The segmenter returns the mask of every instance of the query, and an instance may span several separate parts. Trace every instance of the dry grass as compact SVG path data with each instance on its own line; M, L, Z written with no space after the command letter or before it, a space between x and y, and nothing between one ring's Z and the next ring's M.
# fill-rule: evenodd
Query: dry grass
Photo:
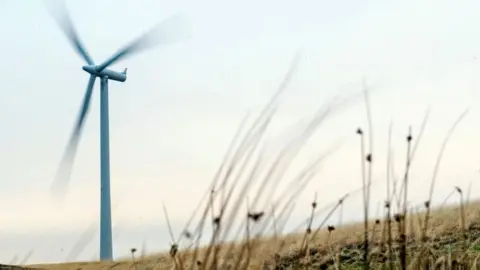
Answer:
M461 188L455 187L454 191L460 197L460 205L455 208L431 209L431 200L444 151L455 129L467 112L462 113L448 132L441 146L433 172L430 191L421 211L408 205L409 171L428 119L428 110L416 138L410 129L406 137L407 156L405 161L406 167L401 177L393 173L393 168L387 165L385 201L385 218L371 221L368 210L370 203L370 187L372 183L372 168L375 164L369 91L365 85L363 90L367 111L368 129L358 128L357 133L360 137L361 189L347 194L326 208L318 208L316 192L311 205L304 205L310 213L295 234L287 234L283 230L300 196L318 173L322 164L339 147L335 145L318 154L314 160L287 177L286 173L295 158L328 118L360 98L361 94L342 99L338 97L316 111L307 122L296 123L281 141L286 143L269 148L266 132L277 110L281 94L287 86L296 68L297 57L278 90L264 109L248 128L242 123L212 181L179 237L171 236L172 247L168 253L138 258L134 249L130 260L111 262L94 262L41 265L32 265L28 267L46 269L174 269L178 270L231 269L463 269L476 269L480 248L480 202L468 204ZM344 225L336 228L327 224L330 217L335 214L342 215L343 203L351 194L361 191L363 198L364 222L356 224ZM279 190L280 182L288 183L283 191ZM226 244L232 237L243 241ZM317 220L320 213L328 213L323 220ZM206 237L206 228L211 226L211 236ZM206 238L209 244L200 247L200 242ZM390 142L387 151L389 165L391 147ZM167 211L164 207L166 222L170 227ZM266 233L274 235L266 239Z
M334 258L340 259L340 266L345 269L361 268L363 259L363 251L364 223L359 223L345 225L329 233L328 228L323 229L314 240L309 243L310 249L309 256L300 254L304 234L290 234L277 239L257 239L251 244L255 249L249 261L250 265L247 269L261 269L268 266L274 268L276 260L280 269L294 269L300 266L311 265L312 269L335 268ZM430 220L431 226L428 232L427 246L430 260L439 264L444 261L451 264L459 263L460 259L468 261L468 266L473 265L480 253L480 203L475 202L465 208L466 248L463 247L462 224L460 216L460 207L452 206L434 210ZM105 263L93 262L41 265L28 266L34 268L61 270L68 269L80 269L85 270L96 269L176 269L175 264L169 253L144 257L143 259ZM410 256L407 261L414 264L416 254L420 252L420 239L422 227L421 221L425 212L421 212L410 217L411 226L407 226L407 249ZM386 257L386 242L382 242L382 232L386 226L386 222L382 220L378 229L373 233L375 221L370 222L370 235L374 235L370 257L372 266L385 266ZM236 261L244 243L237 243L233 245L221 245L220 264L233 265ZM191 261L193 255L192 252L178 252L176 256L186 262ZM226 256L225 252L232 246L235 250L230 256ZM278 247L283 241L284 247L282 251L278 252ZM199 253L201 258L205 253L205 248L201 248ZM398 234L394 229L392 237L397 238Z

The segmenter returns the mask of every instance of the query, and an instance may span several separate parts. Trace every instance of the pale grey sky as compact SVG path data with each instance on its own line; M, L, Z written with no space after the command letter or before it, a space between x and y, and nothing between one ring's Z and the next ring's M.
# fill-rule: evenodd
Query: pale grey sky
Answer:
M169 239L163 218L161 201L167 203L174 224L183 224L196 205L219 164L237 127L247 111L260 109L279 85L296 51L302 51L298 70L282 100L282 109L275 121L271 136L324 104L334 95L361 91L362 77L376 90L371 97L374 124L375 160L374 177L383 183L388 125L393 119L396 172L403 171L405 151L404 136L410 124L417 133L426 109L431 106L431 116L412 170L411 200L417 202L425 200L436 157L446 132L464 108L471 107L470 112L459 126L446 150L436 189L437 202L449 194L454 185L466 187L471 180L478 181L479 135L477 101L478 84L480 36L478 12L480 2L472 0L458 1L424 1L346 0L342 1L286 0L243 1L195 0L165 1L86 0L66 2L80 35L93 58L99 63L120 47L157 22L176 12L185 12L193 23L193 37L184 43L154 49L116 64L113 68L130 68L126 83L110 83L111 158L113 205L118 204L113 219L122 229L115 246L115 256L125 255L131 246L139 246L144 237L152 238L151 252L168 248ZM96 93L79 150L66 203L62 210L55 206L48 192L79 107L88 76L80 69L83 64L46 10L42 1L0 0L1 73L0 96L0 156L2 187L0 191L0 261L7 262L16 254L24 254L33 249L32 262L61 261L80 235L99 216L99 99ZM299 204L308 204L316 190L319 194L319 203L328 203L360 185L359 148L355 130L360 125L366 127L365 107L362 99L332 118L323 126L299 158L299 163L308 161L311 156L344 137L343 147L329 158L323 170L307 189ZM359 217L358 200L346 205L346 218ZM97 251L98 236L79 258L90 259ZM373 202L384 198L384 184L374 186ZM307 211L300 206L294 216L304 217ZM472 197L480 196L473 183Z

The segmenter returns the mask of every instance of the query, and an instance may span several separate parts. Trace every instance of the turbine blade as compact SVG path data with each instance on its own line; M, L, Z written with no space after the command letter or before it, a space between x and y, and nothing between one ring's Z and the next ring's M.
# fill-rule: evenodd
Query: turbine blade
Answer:
M20 263L20 265L25 265L32 255L33 255L34 251L33 249L30 249L29 252L28 252Z
M17 260L18 260L18 256L19 255L15 254L9 263L9 265L13 265L16 264Z
M55 20L61 29L67 37L69 41L73 46L76 52L90 65L94 65L94 62L88 53L85 47L81 41L74 26L67 9L64 0L58 5L56 5L57 10L53 10L53 5L47 6L50 12L50 14Z
M75 157L79 140L80 139L85 120L90 106L93 89L96 77L91 75L90 77L79 114L71 136L63 156L55 179L51 187L51 192L54 194L58 194L63 195L66 191L70 178L71 171L73 166L73 162Z
M71 262L76 261L78 257L92 241L97 233L98 227L97 223L92 223L81 235L77 242L74 245L66 258L66 262Z
M119 50L107 60L97 67L97 71L101 71L118 60L142 51L159 45L165 45L183 41L191 36L191 27L190 22L184 14L176 14L164 20L148 31Z

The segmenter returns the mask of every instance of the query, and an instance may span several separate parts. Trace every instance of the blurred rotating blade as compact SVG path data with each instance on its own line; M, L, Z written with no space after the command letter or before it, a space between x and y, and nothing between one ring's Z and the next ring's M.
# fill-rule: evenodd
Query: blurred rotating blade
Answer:
M56 4L51 3L50 5L47 5L51 15L55 20L64 33L67 37L69 41L73 46L76 52L90 65L94 65L94 62L88 53L85 47L81 41L73 24L67 9L64 1L55 1Z
M147 32L116 52L116 53L103 63L97 67L97 71L101 71L115 62L126 57L150 48L160 45L167 45L185 40L191 36L191 27L190 22L184 14L176 14L164 20L151 29Z
M91 75L90 77L79 114L71 136L66 148L63 156L55 179L51 187L51 192L55 195L62 195L66 192L70 178L71 173L80 137L82 132L86 117L88 113L91 101L91 98L96 77Z
M20 265L25 265L33 254L34 252L34 250L32 249L30 249L29 252L28 252L20 263Z
M98 225L97 223L93 223L83 232L78 240L72 248L66 258L66 262L72 262L77 260L79 256L85 249L93 240L98 230Z

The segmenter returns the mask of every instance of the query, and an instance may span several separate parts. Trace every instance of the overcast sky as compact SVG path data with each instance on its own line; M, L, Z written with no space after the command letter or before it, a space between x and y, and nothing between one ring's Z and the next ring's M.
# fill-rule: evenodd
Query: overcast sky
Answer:
M466 189L473 180L471 197L478 197L479 142L478 85L480 36L478 11L480 2L472 0L458 1L424 1L346 0L342 1L286 0L243 1L195 0L165 1L87 0L66 2L80 36L96 62L101 62L130 40L159 21L176 12L185 12L193 24L193 37L183 43L156 48L115 64L112 69L130 68L126 83L111 82L110 90L111 179L114 221L118 225L115 256L125 255L132 246L140 246L143 239L148 239L150 253L168 248L169 239L162 212L162 200L167 204L173 224L184 224L190 213L199 202L240 122L248 111L256 112L263 107L282 81L296 52L301 51L298 69L282 99L281 109L275 120L270 134L273 138L286 127L309 115L337 94L348 95L362 91L362 79L370 87L374 132L374 177L378 183L373 186L372 210L384 198L388 126L392 122L396 173L404 171L405 137L409 125L417 135L427 107L431 107L431 114L412 169L411 200L418 204L426 199L435 161L447 131L465 109L470 108L469 113L459 125L446 149L435 192L437 203L446 197L456 184ZM85 64L76 54L40 0L30 1L0 0L1 65L0 110L0 262L9 262L17 253L20 258L34 249L29 262L62 261L85 229L99 218L99 95L96 91L79 150L65 205L61 209L52 201L48 192L81 102L88 76L80 67ZM332 117L322 126L302 153L293 172L315 155L339 141L344 143L327 161L323 169L306 190L298 204L307 206L316 190L320 204L328 203L360 185L359 140L354 131L358 126L367 127L364 99L357 99ZM346 220L359 217L358 196L345 207ZM79 259L92 259L98 251L98 234ZM298 207L294 217L307 216L308 207Z

